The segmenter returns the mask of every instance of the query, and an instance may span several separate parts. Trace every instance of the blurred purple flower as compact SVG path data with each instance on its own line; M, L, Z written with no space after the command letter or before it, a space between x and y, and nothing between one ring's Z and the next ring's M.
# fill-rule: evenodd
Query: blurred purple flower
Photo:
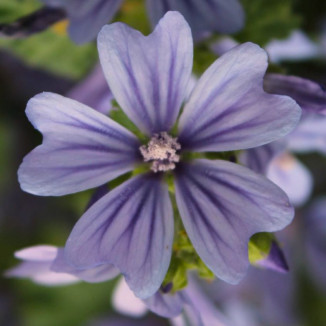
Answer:
M147 0L147 7L151 22L155 26L163 15L170 10L181 12L188 22L193 32L195 37L211 32L230 33L236 32L242 28L244 24L244 12L242 7L238 0ZM84 43L90 41L96 37L102 26L112 20L124 1L122 0L41 0L46 4L53 7L63 8L67 13L70 22L69 29L69 33L72 39L77 43Z
M317 151L325 155L326 151L326 93L322 86L313 81L298 77L292 76L285 76L278 74L266 74L264 81L264 90L272 94L276 94L287 95L291 97L300 105L303 110L303 114L299 123L293 131L281 141L265 145L257 148L251 149L242 154L241 161L247 166L257 172L264 174L286 192L289 197L292 204L298 206L304 204L310 196L313 186L313 179L309 170L294 157L291 153L304 153Z
M39 245L36 246L25 248L15 252L15 257L23 261L17 266L7 271L5 275L10 277L29 278L36 283L44 285L54 286L70 284L83 280L92 283L102 282L114 278L119 274L119 271L111 265L99 266L95 268L86 270L74 268L66 263L63 257L63 249L48 245Z
M262 82L267 66L267 54L252 42L238 46L217 60L200 78L183 110L178 123L178 139L168 135L178 117L181 105L186 95L192 68L193 45L189 26L178 12L169 12L160 22L153 33L146 37L121 22L106 26L99 33L98 45L101 62L106 78L114 97L129 118L149 139L148 144L142 146L133 134L107 117L73 100L51 93L39 94L28 102L27 115L35 127L43 133L43 143L26 156L18 172L22 189L33 194L59 196L99 186L131 170L138 164L150 161L154 172L169 171L173 173L177 206L189 238L201 258L217 277L231 283L237 283L245 274L248 264L247 242L252 234L264 231L271 232L284 228L292 220L293 210L284 192L268 180L246 168L227 161L202 159L182 160L185 152L217 152L238 150L262 145L280 138L293 129L300 116L300 108L288 97L268 94L263 91ZM113 264L123 273L130 288L141 298L149 298L160 288L170 263L174 230L173 212L167 185L163 181L165 174L151 172L134 177L112 190L93 205L76 224L66 244L65 255L69 263L83 269L105 264Z
M320 197L311 204L305 212L304 217L304 226L305 250L306 248L308 266L306 266L309 271L313 277L313 279L318 287L323 289L326 293L326 277L325 273L326 267L326 197Z
M188 287L184 290L175 294L165 293L160 290L151 297L144 301L136 297L129 287L122 276L113 290L113 306L115 310L125 315L136 317L142 317L149 310L163 317L170 318L174 318L182 313L187 315L187 318L193 320L193 324L198 326L222 325L227 325L220 323L224 318L222 315L205 296L201 291L199 286L191 277ZM92 283L104 282L115 277L120 273L111 265L106 265L84 270L75 269L68 265L63 258L63 249L48 245L40 245L26 248L15 252L15 257L23 261L17 266L7 271L5 275L9 277L28 278L38 284L50 286L55 286L73 284L80 281L84 281Z
M102 71L100 65L97 65L88 77L81 82L69 91L67 96L88 106L104 114L108 114L111 110L113 108L112 105L113 96L108 86Z

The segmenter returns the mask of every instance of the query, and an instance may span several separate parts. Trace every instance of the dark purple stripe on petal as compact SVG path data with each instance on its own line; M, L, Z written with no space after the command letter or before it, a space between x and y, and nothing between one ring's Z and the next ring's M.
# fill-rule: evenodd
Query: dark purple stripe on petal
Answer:
M27 114L31 122L43 135L43 143L26 156L18 171L20 184L23 190L38 195L61 195L75 192L99 186L133 169L134 165L140 158L139 148L140 144L134 135L121 126L102 114L76 101L51 93L44 93L36 96L28 102Z
M164 131L169 131L176 121L182 102L186 95L188 81L190 77L192 67L193 47L190 28L180 14L175 12L169 12L159 23L152 34L146 37L139 32L121 23L116 23L103 27L98 38L98 44L100 59L106 79L115 98L128 116L144 133L151 134Z
M268 143L281 137L290 132L298 123L301 113L299 106L290 97L266 94L263 89L263 79L267 66L267 55L265 51L252 43L246 43L232 49L212 64L199 80L190 97L180 118L179 127L179 140L184 149L198 151L223 151L245 149L254 147Z
M158 175L151 174L133 178L113 190L93 205L82 217L73 230L66 244L66 256L70 262L80 268L88 268L103 264L114 264L123 273L130 288L141 298L147 298L156 292L162 284L169 265L173 239L173 214L167 188Z
M209 268L214 272L216 276L230 283L238 283L245 273L248 263L247 243L252 234L265 231L270 232L278 230L286 226L291 220L293 216L293 210L284 192L265 178L242 166L225 161L196 160L191 164L180 165L176 172L176 195L177 203L185 228L192 243L200 256Z

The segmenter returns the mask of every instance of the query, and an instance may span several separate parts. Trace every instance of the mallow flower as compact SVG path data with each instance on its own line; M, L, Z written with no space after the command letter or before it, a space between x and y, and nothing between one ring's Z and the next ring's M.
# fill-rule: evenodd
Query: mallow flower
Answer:
M292 97L301 107L303 113L300 122L292 132L282 140L243 152L240 158L242 162L256 172L265 174L271 180L283 189L289 197L292 204L296 206L304 204L311 194L313 187L313 178L310 172L293 154L300 153L318 152L325 155L326 151L326 93L322 86L315 82L310 80L295 76L286 76L278 74L266 74L264 80L264 88L268 93L286 95Z
M33 194L45 196L60 196L100 186L134 169L131 178L117 186L88 209L75 226L66 243L65 258L68 263L80 269L112 264L121 271L132 291L140 298L148 298L160 288L169 267L172 252L176 253L177 248L173 248L174 234L186 233L200 258L216 276L227 282L236 283L244 276L248 265L248 240L252 234L263 231L272 232L284 228L293 219L293 210L284 192L266 178L240 165L216 157L226 157L224 151L235 151L262 145L280 138L293 129L300 117L300 107L289 97L265 93L262 86L267 64L267 54L258 46L249 42L236 47L215 61L198 81L189 98L183 106L192 69L193 49L191 29L179 12L168 12L148 37L122 23L116 23L103 27L98 37L99 56L105 76L114 97L126 115L142 133L141 141L134 134L111 119L80 103L53 93L44 93L37 95L29 101L26 110L29 120L43 135L43 143L26 156L18 172L22 189ZM174 212L180 214L183 226L174 219Z
M209 32L232 33L236 32L242 28L244 24L244 12L239 0L147 0L146 4L151 23L155 26L163 15L168 11L173 10L179 11L183 14L190 25L195 36L200 36ZM123 4L125 0L40 0L50 7L63 9L66 13L70 23L68 29L69 34L74 41L78 43L83 43L88 42L94 39L100 30L102 26L112 20L115 15Z
M158 291L151 297L145 300L138 299L127 285L122 276L115 285L112 297L112 304L114 309L121 314L138 318L144 316L149 310L158 315L163 317L170 318L173 325L177 325L184 320L194 320L191 324L201 326L217 325L226 326L226 322L224 317L207 297L201 289L200 284L191 276L187 288L174 294L162 291ZM61 286L73 284L81 281L85 281L89 283L97 283L107 281L116 277L119 272L111 265L107 264L88 269L80 270L72 267L67 264L63 257L63 248L58 248L51 245L38 245L15 251L15 258L22 260L20 264L6 271L5 276L9 277L24 278L31 279L34 283L47 286Z

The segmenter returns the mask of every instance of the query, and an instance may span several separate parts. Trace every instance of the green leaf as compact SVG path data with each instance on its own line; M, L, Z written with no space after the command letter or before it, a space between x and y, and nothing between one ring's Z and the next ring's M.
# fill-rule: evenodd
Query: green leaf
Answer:
M93 66L97 59L98 55L94 44L89 44L82 46L78 46L71 41L67 35L61 35L57 34L52 30L48 30L25 39L0 39L0 48L8 50L12 52L22 60L31 66L44 69L61 76L69 78L78 79L82 77Z
M79 79L89 71L96 61L98 57L96 47L94 43L89 44L82 46L78 46L70 40L66 33L67 20L58 23L44 32L22 39L0 38L0 48L10 51L27 64L34 67L43 69L64 77L74 79ZM0 19L1 23L10 22L29 14L38 9L41 5L40 1L33 0L2 0L0 6Z
M118 108L113 110L109 113L110 118L126 128L127 129L133 133L144 143L148 142L148 137L147 137L141 133L141 132L135 125L122 110L123 109ZM119 105L114 101L113 105L116 107Z
M248 246L248 254L249 260L251 264L255 264L258 261L263 259L267 257L270 251L271 247L273 241L275 241L274 235L269 233L258 233L254 235L253 235L250 240Z
M300 27L301 17L294 13L292 0L274 0L270 1L262 0L241 0L246 13L246 21L244 29L234 37L240 42L250 41L258 44L262 46L264 45L272 39L277 38L279 39L286 38L293 29Z
M41 2L37 0L1 0L0 5L0 21L1 23L5 23L10 22L30 13L37 9L41 7Z

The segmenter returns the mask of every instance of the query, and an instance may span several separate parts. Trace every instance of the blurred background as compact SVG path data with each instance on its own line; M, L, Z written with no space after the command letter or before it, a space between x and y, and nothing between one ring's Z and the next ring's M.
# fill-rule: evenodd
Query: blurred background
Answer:
M22 248L38 244L49 244L62 247L71 229L84 210L92 192L86 192L57 198L32 196L20 190L16 175L19 164L27 153L41 142L41 135L34 130L25 115L26 102L35 94L46 91L67 95L90 74L98 61L95 41L79 47L73 43L66 34L66 23L59 23L43 32L21 39L0 38L0 259L0 274L18 263L12 253ZM298 207L295 220L287 229L278 234L288 261L290 272L285 275L270 271L251 269L248 276L238 288L217 283L210 290L217 307L234 318L243 312L234 325L253 326L243 317L248 309L258 311L259 319L258 325L285 326L326 326L326 206L321 198L326 195L326 156L318 152L296 155L311 173L314 181L313 191L308 201ZM246 15L245 28L233 36L237 42L251 41L267 48L273 61L270 71L310 78L326 88L326 2L322 0L242 0ZM121 315L112 308L111 299L115 281L97 284L80 283L68 286L50 287L37 285L28 280L13 279L0 276L0 325L46 326L103 325L168 325L168 321L148 313L145 317L133 320ZM114 20L125 22L145 33L150 31L143 1L131 0L125 2ZM11 22L40 8L43 4L36 0L0 0L0 24ZM205 40L196 46L194 71L200 73L217 58ZM319 214L321 223L316 226L310 218ZM318 213L312 213L317 198L319 203ZM213 41L219 41L221 36L215 35Z

